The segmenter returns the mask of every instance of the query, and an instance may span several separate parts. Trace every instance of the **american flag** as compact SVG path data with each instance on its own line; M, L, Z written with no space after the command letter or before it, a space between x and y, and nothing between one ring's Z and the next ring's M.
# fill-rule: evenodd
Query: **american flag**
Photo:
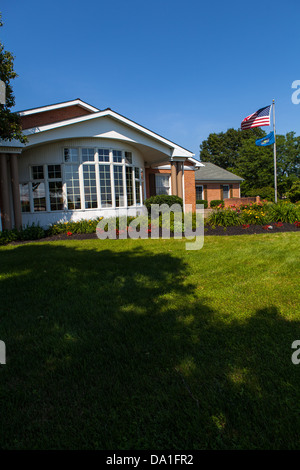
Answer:
M265 126L269 126L270 124L270 113L271 105L268 106L260 109L254 113L248 116L242 121L241 125L241 129L243 130L255 127Z

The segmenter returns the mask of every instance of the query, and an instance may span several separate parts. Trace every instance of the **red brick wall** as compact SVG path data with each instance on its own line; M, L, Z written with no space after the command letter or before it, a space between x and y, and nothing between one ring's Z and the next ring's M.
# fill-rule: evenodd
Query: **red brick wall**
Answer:
M260 202L260 197L258 196L256 197L247 197L239 198L237 197L229 199L224 199L224 203L225 207L228 207L232 205L239 206L242 204L245 204L256 203Z
M218 200L222 199L221 196L221 189L222 183L202 183L197 181L196 184L199 185L206 186L207 190L207 195L206 199L204 195L203 194L203 198L207 200L209 204L211 200ZM228 183L230 187L231 185L232 187L232 197L234 198L238 198L239 196L239 183Z
M63 108L31 114L26 116L21 116L22 129L26 129L41 126L64 120L71 119L77 117L86 115L91 114L91 112L77 105L76 105Z

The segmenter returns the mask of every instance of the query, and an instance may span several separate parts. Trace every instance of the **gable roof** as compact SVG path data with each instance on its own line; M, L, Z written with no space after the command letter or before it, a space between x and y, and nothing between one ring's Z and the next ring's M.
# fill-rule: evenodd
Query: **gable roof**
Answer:
M195 180L203 182L240 182L244 181L244 179L218 166L210 162L200 162L205 166L201 166L201 167L195 171Z
M56 132L63 129L70 128L75 125L81 125L95 122L97 119L104 118L110 118L127 127L135 131L149 139L152 139L161 145L163 145L168 152L169 156L183 156L187 158L195 165L200 164L194 157L193 153L169 140L116 112L107 107L105 110L94 112L80 116L67 119L25 129L24 128L24 133L29 139L29 145L43 141L42 134L48 135L48 132ZM35 108L37 113L40 112L40 108Z

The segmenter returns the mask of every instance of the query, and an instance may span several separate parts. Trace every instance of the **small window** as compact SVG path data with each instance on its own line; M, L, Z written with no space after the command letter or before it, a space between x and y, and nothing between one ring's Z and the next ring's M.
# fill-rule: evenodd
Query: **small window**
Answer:
M109 150L107 149L98 149L99 161L100 162L109 162Z
M94 149L92 148L82 148L82 161L85 162L93 162L94 160Z
M113 162L118 163L122 163L122 151L119 151L113 150Z
M35 180L39 180L44 179L44 172L42 164L41 166L32 166L32 178Z
M229 198L230 197L229 192L229 185L223 185L223 199Z
M32 183L33 202L34 206L34 210L35 212L46 211L46 197L45 186L44 182L39 182L35 183Z
M29 189L29 185L28 183L24 183L19 185L20 191L21 209L22 212L30 212L30 202Z
M201 200L205 199L203 197L203 186L196 186L196 200Z
M49 182L49 186L50 206L50 210L53 211L59 210L63 210L63 203L62 186L62 182L60 181L57 181L53 182Z
M134 168L135 174L135 179L140 179L140 169L136 167Z
M77 148L65 148L64 151L64 156L65 162L70 163L78 163L79 159L79 153Z
M130 152L126 152L125 150L125 163L130 164L132 164L132 153Z
M170 193L170 177L169 175L157 174L155 175L156 191L156 195L169 195Z
M61 177L61 165L48 165L48 178L51 179L60 179Z

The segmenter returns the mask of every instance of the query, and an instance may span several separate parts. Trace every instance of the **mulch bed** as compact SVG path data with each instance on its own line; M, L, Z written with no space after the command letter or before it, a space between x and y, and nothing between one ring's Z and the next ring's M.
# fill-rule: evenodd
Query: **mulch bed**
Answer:
M283 223L282 226L277 227L275 224L268 224L273 228L265 228L260 225L250 225L246 229L241 226L227 227L217 226L214 228L205 225L204 232L205 236L213 235L222 236L226 236L250 234L272 233L293 232L300 232L300 228L296 227L294 224L288 223ZM10 245L16 245L35 242L48 242L53 241L74 240L78 240L97 239L96 233L77 234L75 233L71 235L63 234L55 235L37 240L27 241L15 241L10 243ZM148 237L151 238L151 233L149 233ZM170 237L174 236L171 232Z

